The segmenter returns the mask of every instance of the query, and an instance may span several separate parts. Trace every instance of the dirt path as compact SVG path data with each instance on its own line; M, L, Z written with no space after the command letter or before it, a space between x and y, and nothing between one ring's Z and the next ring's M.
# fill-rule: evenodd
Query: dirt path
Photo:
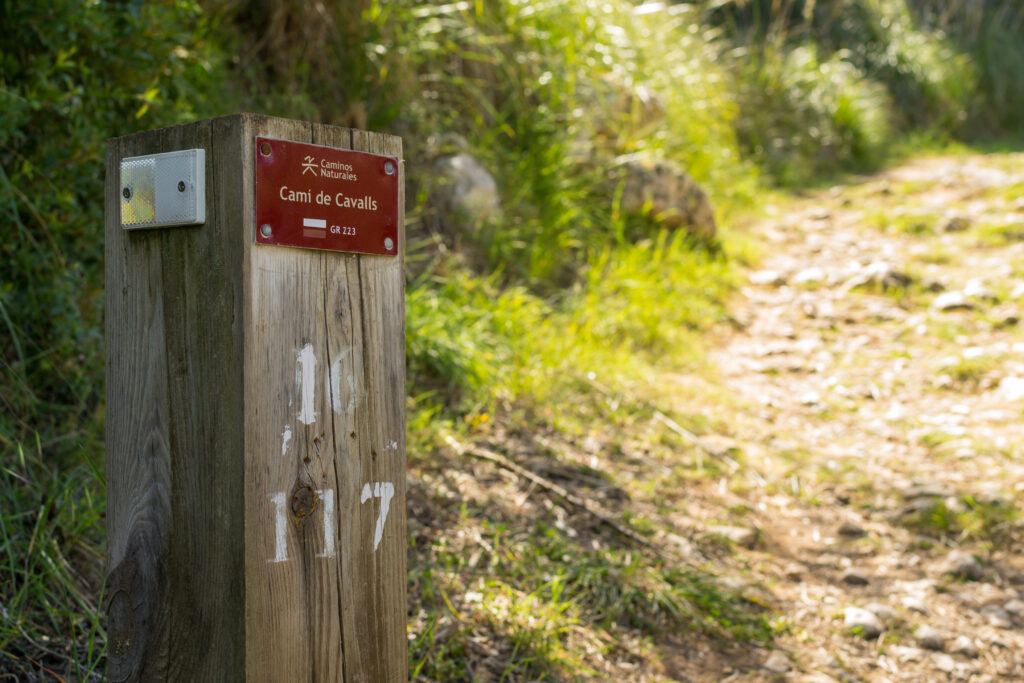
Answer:
M756 229L767 238L766 256L732 310L744 330L723 340L713 355L723 385L741 406L729 420L732 440L746 458L729 486L742 502L735 526L757 532L754 538L736 535L741 547L736 558L751 583L764 587L785 622L776 653L763 652L763 669L725 669L720 680L867 681L1024 680L1024 538L1019 512L1024 493L1024 323L1018 322L1024 302L1024 154L927 159L802 201Z

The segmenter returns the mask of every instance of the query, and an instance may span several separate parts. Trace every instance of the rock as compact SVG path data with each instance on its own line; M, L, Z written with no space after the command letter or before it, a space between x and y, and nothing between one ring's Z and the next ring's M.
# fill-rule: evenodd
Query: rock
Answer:
M978 649L972 640L966 636L961 635L954 640L949 650L953 654L959 654L971 658L977 657L979 653Z
M914 484L902 489L901 494L905 500L910 500L929 497L947 497L952 494L949 490L935 484Z
M990 288L988 288L980 278L973 278L966 283L962 291L965 296L969 298L992 302L998 301L998 298Z
M922 660L924 656L924 652L920 648L896 645L892 645L889 649L896 658L902 663L911 662L918 662Z
M899 512L899 517L907 517L924 514L931 514L935 509L939 502L933 498L917 498L912 500L903 508Z
M794 275L791 281L792 285L809 285L822 283L826 277L824 270L819 267L810 267L800 271Z
M751 586L747 581L740 577L735 575L721 577L718 584L723 588L738 595L742 595Z
M1024 617L1024 601L1015 598L1003 605L1003 608L1007 613L1016 618L1020 618Z
M883 289L904 288L911 284L912 278L904 272L895 269L889 264L883 261L876 261L869 264L861 270L860 276L866 278L868 282L882 286Z
M989 624L995 627L1005 629L1011 629L1013 625L1009 615L1003 608L997 605L986 605L979 610L982 615L985 616Z
M883 290L905 288L912 282L912 278L904 272L895 269L887 263L882 261L875 261L862 268L844 282L842 291L847 292L855 288L870 285L880 286Z
M847 607L844 611L844 625L846 630L856 635L859 635L867 639L877 638L884 630L884 626L880 619L873 613L865 609L856 607Z
M787 656L779 650L774 650L768 657L762 666L769 672L777 674L785 674L791 669L791 665Z
M683 170L668 162L643 159L626 161L616 170L622 185L621 206L627 212L644 215L671 229L684 228L693 234L708 239L715 237L716 227L712 206L704 190Z
M791 563L784 568L783 574L789 581L799 581L803 579L803 577L807 570L804 565L796 563Z
M940 294L933 299L931 308L941 311L968 310L972 310L976 308L975 304L969 300L963 292L954 290Z
M904 596L901 601L905 608L918 614L927 615L929 611L925 600L916 596Z
M963 216L951 216L942 227L944 232L962 232L968 230L970 227L970 220Z
M953 674L954 680L963 681L976 681L976 683L992 683L991 679L986 681L984 678L979 679L975 677L977 671L975 666L968 662L956 662Z
M999 397L1007 401L1018 401L1024 399L1024 378L1013 376L1006 376L1000 382L996 391Z
M801 303L801 310L808 318L825 320L829 321L837 319L834 305L829 300L822 300L820 301L805 301Z
M800 395L799 400L800 403L805 406L815 406L821 404L821 395L812 390Z
M848 569L843 573L842 578L843 583L854 586L864 586L869 584L870 582L869 578L863 573L855 569Z
M748 278L751 284L762 286L772 286L779 287L785 285L787 281L785 274L779 271L771 270L761 270L750 274Z
M795 680L795 683L837 683L838 680L826 674L818 672L814 672L801 676Z
M945 641L941 634L933 627L926 625L922 625L915 631L914 636L920 646L926 649L936 651L942 651L945 647Z
M1012 306L1001 306L991 311L991 316L992 324L995 329L1003 329L1017 326L1021 320L1021 315L1019 310Z
M838 534L842 536L853 538L857 538L865 536L867 533L864 528L854 521L849 519L843 521L838 528Z
M932 659L934 667L938 670L947 673L952 673L956 668L956 662L950 655L942 653L935 653Z
M465 152L442 156L434 161L432 169L436 184L431 194L430 205L438 213L441 224L450 232L462 233L476 230L483 224L500 218L501 212L499 191L493 176L471 155Z
M722 525L710 527L708 533L724 537L736 545L749 549L753 549L757 545L759 538L758 531L746 528Z
M881 619L884 623L888 624L896 621L899 617L898 613L892 608L887 605L880 603L871 603L866 606L866 609L874 614Z
M958 578L976 581L980 580L984 574L981 565L971 554L957 550L949 553L941 566L942 573Z

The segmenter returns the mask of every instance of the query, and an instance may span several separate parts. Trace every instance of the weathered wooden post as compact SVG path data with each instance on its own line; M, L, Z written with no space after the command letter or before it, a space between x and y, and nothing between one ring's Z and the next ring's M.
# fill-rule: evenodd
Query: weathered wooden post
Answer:
M230 681L406 681L405 421L403 176L400 138L310 123L242 114L112 139L108 146L106 177L106 326L107 390L108 672L110 680Z

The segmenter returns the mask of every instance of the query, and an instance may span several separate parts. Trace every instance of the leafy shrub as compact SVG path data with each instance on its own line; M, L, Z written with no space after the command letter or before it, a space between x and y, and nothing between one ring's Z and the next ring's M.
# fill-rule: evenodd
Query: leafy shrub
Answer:
M6 370L0 379L0 391L7 409L0 414L0 432L6 447L40 433L45 452L68 453L87 432L95 446L102 381L102 343L103 173L105 137L192 118L208 110L193 103L212 103L216 76L201 39L205 24L195 3L175 0L141 4L94 3L80 0L59 0L54 3L8 3L0 45L0 98L5 114L0 121L0 215L6 238L0 242L0 260L4 265L0 294L0 358Z
M4 618L0 624L0 670L17 678L46 669L77 680L91 679L101 668L104 640L97 613L102 540L103 252L104 138L185 120L232 106L218 56L203 40L209 25L194 2L183 0L161 0L146 3L57 0L48 3L4 2L0 50L0 222L3 232L0 248L0 486L4 507L0 538L7 559L0 573Z
M813 45L804 45L791 50L766 45L743 67L745 74L739 81L741 115L737 122L740 140L780 183L791 185L806 182L817 175L853 165L863 167L879 162L891 134L890 120L891 103L884 89L866 78L840 52L822 61Z
M926 130L946 136L984 137L1021 131L1022 119L1017 115L1024 98L1016 84L1024 75L1024 6L1013 0L818 0L814 2L802 0L706 0L702 5L706 22L723 29L732 45L755 54L764 46L773 46L787 53L799 47L811 47L825 63L837 55L854 66L863 78L882 84L890 95L890 117L900 130Z

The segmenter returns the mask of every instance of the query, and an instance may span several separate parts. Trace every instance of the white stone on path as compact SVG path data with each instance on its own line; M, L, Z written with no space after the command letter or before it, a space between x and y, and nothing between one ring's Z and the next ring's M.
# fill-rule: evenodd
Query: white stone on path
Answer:
M1001 380L997 389L997 393L1000 398L1009 401L1018 401L1024 399L1024 378L1013 376L1007 376Z
M980 613L986 617L990 625L999 628L1006 629L1010 629L1013 625L1009 615L1003 608L996 605L987 605L981 608Z
M764 668L770 672L777 674L786 674L791 668L790 662L787 656L779 650L775 650L769 655L764 664Z
M879 618L873 613L865 609L856 607L847 607L844 611L844 625L847 631L865 638L870 639L878 637L884 630L884 626Z
M961 635L954 640L950 648L950 652L954 654L959 654L971 658L977 657L979 652L973 641L967 636Z
M933 656L933 664L935 668L946 673L952 673L956 668L956 661L950 655L942 653L935 653Z
M762 286L781 286L786 284L786 276L779 271L773 270L762 270L750 274L748 279L752 284Z
M951 575L955 577L976 581L981 579L983 575L982 567L972 555L963 551L956 550L949 553L945 560L941 565L942 573Z
M941 311L964 310L974 309L977 306L968 300L967 296L963 292L957 291L950 291L941 294L935 297L932 302L932 308Z
M1015 617L1020 618L1024 617L1024 601L1017 599L1012 599L1003 606L1003 608L1006 612Z
M926 649L936 651L942 651L945 647L945 641L941 634L933 627L926 625L921 625L914 633L915 638L920 646Z
M798 285L819 284L825 280L826 275L823 269L819 267L809 267L795 274L790 282L794 285Z

